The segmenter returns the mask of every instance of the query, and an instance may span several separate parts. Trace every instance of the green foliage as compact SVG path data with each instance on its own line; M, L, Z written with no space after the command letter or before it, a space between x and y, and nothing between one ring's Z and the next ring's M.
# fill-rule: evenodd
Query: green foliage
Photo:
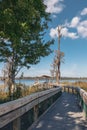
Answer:
M42 0L15 0L17 1L11 0L2 0L0 3L0 61L8 62L8 58L10 57L12 61L13 66L11 67L15 67L14 70L15 71L17 70L19 66L24 67L22 66L30 67L31 64L35 64L39 62L41 57L43 57L50 54L51 53L50 46L53 42L54 41L46 41L42 38L45 34L45 29L49 28L47 24L50 19L49 16L49 14L45 12L46 6L44 5Z
M17 87L16 91L13 93L13 99L17 99L22 97L22 91L21 87Z
M7 69L8 77L9 97L11 97L11 93L12 87L13 85L14 87L15 77L23 66L24 67L31 68L29 67L33 64L37 64L40 60L40 58L48 55L52 52L50 48L50 45L53 44L53 41L46 41L44 40L45 32L48 27L48 21L50 21L49 13L45 12L46 8L42 0L1 0L0 3L0 62L6 62L8 66L8 71ZM16 92L20 93L19 91ZM20 95L17 96L20 97Z

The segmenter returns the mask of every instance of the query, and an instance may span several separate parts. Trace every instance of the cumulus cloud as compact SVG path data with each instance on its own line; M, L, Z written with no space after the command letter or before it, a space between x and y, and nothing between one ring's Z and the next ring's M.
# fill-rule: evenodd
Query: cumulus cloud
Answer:
M78 34L83 38L87 38L87 20L85 21L80 22L79 26L77 28Z
M64 27L65 28L62 28L61 32L62 36L66 38L67 37L73 39L77 39L78 37L77 33L71 32L69 32L68 28ZM57 28L51 28L50 32L50 36L53 38L56 38L57 36Z
M87 20L82 20L82 17L76 17L72 18L71 22L67 24L68 26L66 27L71 28L75 28L79 36L83 38L87 38ZM83 11L82 10L82 12L83 12Z
M87 27L87 20L85 20L81 22L80 25L85 27L86 29Z
M57 36L57 28L51 28L50 33L50 35L52 38L56 38Z
M69 32L68 28L63 28L61 32L64 37L67 37L73 39L77 39L78 37L77 33L71 32Z
M76 29L76 34L77 32L78 36L74 33L74 35L73 33L69 35L72 35L71 38L72 36L75 37L75 35L77 39L78 37L87 38L87 20L83 19L83 15L87 15L87 8L84 8L81 12L79 17L77 16L72 18L72 20L68 23L67 21L67 25L65 22L65 26L66 25L68 29L72 29L70 28ZM68 35L67 31L66 34Z
M46 12L53 14L51 13L53 13L57 14L61 12L63 10L64 6L61 2L63 2L63 0L44 0L44 3L47 7Z
M63 26L62 24L63 27L61 31L63 37L67 38L76 39L80 37L81 38L87 38L87 19L86 21L84 17L84 20L82 15L86 15L87 11L87 8L85 8L81 11L81 15L80 16L76 16L72 18L70 22L69 22L66 20L64 24ZM51 28L50 31L50 35L52 38L56 38L57 36L57 27L55 28Z
M77 27L78 23L79 25L80 18L79 17L75 17L71 20L70 27Z
M87 8L85 8L81 11L81 15L87 15Z

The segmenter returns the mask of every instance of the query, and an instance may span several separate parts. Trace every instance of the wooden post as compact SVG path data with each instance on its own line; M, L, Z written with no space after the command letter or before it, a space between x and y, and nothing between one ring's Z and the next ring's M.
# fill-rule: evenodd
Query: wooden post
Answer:
M74 88L72 86L72 92L74 95Z
M38 105L34 106L34 121L36 121L38 117Z
M83 114L85 119L87 119L87 106L83 101Z
M64 87L64 93L66 90L65 85Z
M68 88L68 94L69 92L69 86Z
M14 120L13 123L13 130L21 130L20 118L18 118Z

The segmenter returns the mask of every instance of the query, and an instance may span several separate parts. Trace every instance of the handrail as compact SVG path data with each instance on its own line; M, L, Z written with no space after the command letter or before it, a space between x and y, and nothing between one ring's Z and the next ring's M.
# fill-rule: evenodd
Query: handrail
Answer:
M76 95L77 93L78 99L78 103L79 105L82 109L83 110L85 119L87 119L87 92L86 91L79 87L65 86L64 85L64 90L65 92L67 88L69 93L71 88L72 91L70 92L74 93L74 90Z
M67 86L63 86L64 88L64 92L67 87L69 93L70 88L71 89L73 93L73 89L76 93L80 93L79 94L83 100L86 105L87 105L87 92L83 89L79 87Z
M80 95L86 105L87 105L87 92L79 87L77 87L77 91Z
M61 91L62 91L62 88L60 87L56 87L58 88L54 88L40 92L35 93L30 95L31 96L27 96L23 98L21 98L17 100L16 100L6 103L0 105L0 128L4 127L4 126L18 118L28 111L36 105L49 98Z

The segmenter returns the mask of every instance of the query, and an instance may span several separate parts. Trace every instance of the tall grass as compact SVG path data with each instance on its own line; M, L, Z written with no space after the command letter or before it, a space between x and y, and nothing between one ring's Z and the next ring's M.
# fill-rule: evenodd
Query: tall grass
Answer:
M39 85L33 86L32 87L23 85L21 84L16 84L16 89L13 94L12 96L14 101L15 100L22 97L29 95L33 93L38 92L49 89L45 87L40 87ZM4 102L10 101L9 93L4 91L0 91L0 103L6 103ZM3 88L3 90L4 90L4 89Z
M27 86L20 84L16 84L16 90L13 94L13 100L15 100L22 97L29 95L33 93L38 92L45 90L47 90L47 88L48 90L47 85L43 86L42 87L38 85L30 87L31 86ZM73 86L79 87L85 90L86 92L87 90L87 82L77 81L79 82L72 82L74 83L68 82L63 82L64 85ZM9 95L8 92L2 91L0 91L0 103L4 103L10 101Z
M78 82L73 83L73 86L77 86L85 90L86 92L87 90L87 82L78 81Z
M71 82L73 83L69 82L63 82L64 85L73 86L79 87L85 90L86 92L87 90L87 82L78 81L76 82Z

